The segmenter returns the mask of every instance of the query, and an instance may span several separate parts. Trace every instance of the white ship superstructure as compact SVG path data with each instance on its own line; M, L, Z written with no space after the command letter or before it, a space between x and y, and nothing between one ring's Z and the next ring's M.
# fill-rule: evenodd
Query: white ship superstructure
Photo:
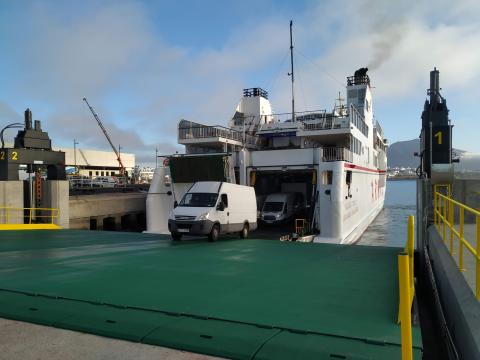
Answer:
M269 194L283 192L301 192L305 201L304 216L311 231L317 235L314 241L350 244L356 241L383 207L385 193L387 160L386 155L387 142L379 124L374 118L370 80L366 72L357 71L355 76L347 77L346 104L340 97L332 112L319 111L277 115L273 113L267 92L259 88L245 89L233 117L227 127L204 125L186 120L180 120L178 128L178 143L185 145L185 155L173 155L156 172L147 202L147 231L167 233L166 222L170 210L193 182L205 180L216 181L226 181L255 187L257 197L261 198Z

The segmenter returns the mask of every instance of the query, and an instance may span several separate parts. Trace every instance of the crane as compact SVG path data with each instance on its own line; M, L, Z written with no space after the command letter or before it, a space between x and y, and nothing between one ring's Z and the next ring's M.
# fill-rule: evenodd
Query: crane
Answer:
M84 97L83 99L89 108L98 124L103 132L106 138L113 150L117 158L118 164L119 162L120 173L122 176L126 178L126 170L121 159L119 151L117 149L110 138L102 122L97 114L93 108L88 102L86 98Z

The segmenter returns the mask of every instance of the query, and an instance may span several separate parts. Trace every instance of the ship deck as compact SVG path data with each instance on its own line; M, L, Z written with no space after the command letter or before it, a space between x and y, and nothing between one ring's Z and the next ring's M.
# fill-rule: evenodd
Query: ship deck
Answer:
M212 243L200 239L172 243L167 236L146 234L63 230L2 231L0 239L0 317L30 322L105 336L235 359L392 359L401 357L400 327L397 323L398 299L397 248L283 242L257 239L242 240L231 238ZM422 343L420 329L413 327L414 358L421 359Z

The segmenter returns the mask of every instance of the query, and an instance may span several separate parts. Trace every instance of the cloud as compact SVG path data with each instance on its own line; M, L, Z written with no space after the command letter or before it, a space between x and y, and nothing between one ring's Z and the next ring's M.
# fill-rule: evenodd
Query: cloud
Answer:
M288 18L268 15L259 22L251 22L247 15L244 22L234 28L218 30L229 33L223 46L212 47L206 39L203 47L190 48L169 43L165 35L159 32L148 4L135 1L117 2L91 2L74 8L59 6L57 2L26 3L12 15L16 20L11 22L0 13L0 26L3 33L9 35L0 44L0 49L7 64L11 64L14 73L5 83L9 90L0 99L0 114L2 120L13 119L18 112L9 105L17 102L41 104L38 111L32 109L43 121L43 126L59 145L69 145L76 137L83 145L108 149L106 140L82 100L83 96L87 96L103 120L114 142L122 145L125 151L138 153L138 159L147 159L157 146L163 154L180 149L176 142L176 128L179 119L185 118L208 124L226 124L233 112L244 87L273 85L269 96L277 113L290 110L290 92L287 61L281 63L288 51ZM394 103L408 101L421 105L428 82L428 72L435 66L440 67L442 84L449 92L462 91L473 93L480 76L480 52L477 48L480 38L478 19L480 7L477 1L439 2L435 8L427 1L386 2L378 0L359 1L328 1L311 5L305 13L297 14L294 20L297 110L331 108L339 91L343 91L346 77L362 66L369 66L377 103L391 105L383 107L385 118L399 116ZM386 132L397 135L393 122L383 125Z

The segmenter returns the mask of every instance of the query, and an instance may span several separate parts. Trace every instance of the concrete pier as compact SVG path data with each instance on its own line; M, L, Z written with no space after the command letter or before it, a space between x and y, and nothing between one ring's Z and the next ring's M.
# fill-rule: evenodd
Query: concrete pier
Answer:
M23 181L0 181L0 207L20 208L20 209L24 207L23 202ZM8 222L14 224L23 223L23 213L8 214L13 215L15 216L10 218ZM0 223L6 223L6 213L2 210L0 210Z
M137 193L113 193L89 195L82 195L70 196L69 202L70 208L70 229L76 229L105 230L122 230L137 229L143 225L145 221L146 201L146 193L135 192Z

